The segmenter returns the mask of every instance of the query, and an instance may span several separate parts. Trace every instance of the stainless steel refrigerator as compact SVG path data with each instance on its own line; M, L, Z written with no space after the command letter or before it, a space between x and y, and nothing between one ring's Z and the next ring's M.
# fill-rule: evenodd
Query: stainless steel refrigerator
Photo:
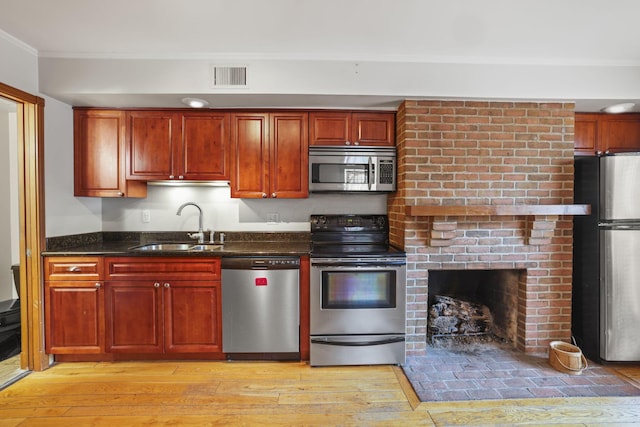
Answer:
M573 334L586 356L595 361L640 361L640 153L626 153L599 157L575 157L575 202L592 204L592 214L587 217L575 216L574 221L574 269L573 292Z

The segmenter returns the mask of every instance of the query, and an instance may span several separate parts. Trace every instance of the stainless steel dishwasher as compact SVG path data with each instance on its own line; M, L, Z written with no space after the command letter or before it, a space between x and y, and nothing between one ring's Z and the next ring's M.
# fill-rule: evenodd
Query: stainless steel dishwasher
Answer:
M267 358L272 359L295 357L299 356L299 275L300 263L298 257L279 256L267 257L222 257L222 306L223 328L223 352L227 353L227 359Z

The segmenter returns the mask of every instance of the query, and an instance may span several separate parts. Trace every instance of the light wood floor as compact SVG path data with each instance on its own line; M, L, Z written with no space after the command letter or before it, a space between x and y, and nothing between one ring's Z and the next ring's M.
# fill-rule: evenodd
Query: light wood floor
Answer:
M2 389L5 384L10 382L25 372L24 370L20 369L20 355L18 354L7 359L0 361L0 389Z
M46 371L33 373L0 392L0 426L139 426L162 425L187 426L238 425L295 426L463 426L484 425L625 426L640 425L640 398L578 398L429 403L418 402L400 368L390 366L311 368L304 363L254 362L121 362L117 363L69 363L57 365ZM640 386L640 366L620 371Z

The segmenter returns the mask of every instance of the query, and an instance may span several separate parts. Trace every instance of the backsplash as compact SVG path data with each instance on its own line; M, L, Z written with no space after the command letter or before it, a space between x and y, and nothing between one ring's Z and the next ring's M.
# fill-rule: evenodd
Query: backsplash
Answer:
M173 187L149 186L147 199L102 199L102 223L103 231L171 231L176 230L193 231L198 228L198 210L187 206L180 216L175 215L180 204L190 201L197 203L203 210L203 228L217 231L235 231L242 232L251 231L270 232L309 231L309 215L314 214L348 214L352 213L367 214L386 214L387 194L311 194L305 199L231 199L229 187ZM143 211L148 211L150 222L143 222Z

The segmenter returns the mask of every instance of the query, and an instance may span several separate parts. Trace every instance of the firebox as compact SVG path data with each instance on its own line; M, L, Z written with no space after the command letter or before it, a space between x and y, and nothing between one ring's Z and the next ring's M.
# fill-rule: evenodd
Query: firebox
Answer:
M518 296L519 283L526 281L526 270L513 269L495 270L429 270L428 295L429 316L427 337L431 339L435 337L486 335L494 336L515 345L517 337Z

